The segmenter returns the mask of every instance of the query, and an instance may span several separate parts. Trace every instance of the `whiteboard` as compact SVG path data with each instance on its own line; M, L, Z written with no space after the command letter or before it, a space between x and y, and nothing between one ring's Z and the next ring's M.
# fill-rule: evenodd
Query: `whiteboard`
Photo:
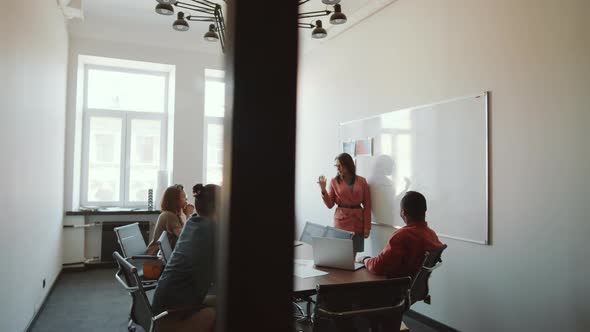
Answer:
M441 102L389 112L373 117L342 123L339 127L339 145L341 150L356 141L372 141L372 155L356 155L357 174L366 178L370 186L372 205L372 222L399 228L405 224L399 215L399 202L407 190L420 191L427 199L427 221L439 236L483 244L489 244L488 229L488 96L487 92L479 95L457 98Z

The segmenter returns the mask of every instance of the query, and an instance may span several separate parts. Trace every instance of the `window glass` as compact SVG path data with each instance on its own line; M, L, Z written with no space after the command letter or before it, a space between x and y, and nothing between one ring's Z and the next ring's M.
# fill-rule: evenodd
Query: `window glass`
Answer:
M108 70L94 69L88 69L88 86L87 107L91 109L102 109L147 112L164 112L166 104L166 76L143 73L138 73Z
M91 117L89 125L89 147L88 170L88 200L98 202L111 202L120 200L120 190L121 150L122 118L96 117Z
M161 120L146 120L132 119L130 126L130 163L129 186L129 201L147 201L149 188L156 191L158 171L160 167Z
M206 80L205 85L205 116L218 117L223 117L225 110L225 83L221 81L215 80Z
M222 180L223 152L223 124L208 124L207 129L207 174L206 179L208 183L221 184Z

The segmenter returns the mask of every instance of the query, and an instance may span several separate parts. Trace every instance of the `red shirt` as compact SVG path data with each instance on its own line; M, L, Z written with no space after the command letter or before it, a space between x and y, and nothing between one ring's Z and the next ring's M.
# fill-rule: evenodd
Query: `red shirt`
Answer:
M360 234L370 231L371 225L371 203L369 187L365 178L357 175L352 189L342 178L339 183L335 178L330 181L330 190L326 194L322 194L322 198L326 206L330 209L335 205L354 206L360 205L362 208L356 208L338 207L335 212L334 219L334 227Z
M394 233L383 250L378 256L365 260L365 265L368 270L373 273L391 278L407 276L413 277L418 270L423 261L425 252L429 250L433 250L443 246L434 231L428 227L427 222L412 223L400 229Z

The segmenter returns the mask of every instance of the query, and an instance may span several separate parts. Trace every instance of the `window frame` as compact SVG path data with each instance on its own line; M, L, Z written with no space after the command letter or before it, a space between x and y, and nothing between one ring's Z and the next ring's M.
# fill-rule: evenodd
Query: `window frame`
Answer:
M129 192L131 165L131 141L132 131L131 124L133 120L160 120L160 170L167 169L168 145L168 112L170 84L170 73L165 71L142 69L137 69L114 66L91 64L84 64L84 74L82 124L82 153L80 190L80 205L85 206L93 206L106 207L110 206L139 208L147 206L147 196L145 201L130 201ZM163 112L141 112L128 109L114 110L88 107L88 71L93 69L125 73L135 73L165 77L165 87ZM121 140L119 201L88 201L90 142L90 122L93 117L102 118L116 118L121 119ZM155 194L158 188L153 188Z
M224 111L224 116L213 116L207 115L205 101L207 92L205 87L204 95L204 99L203 103L204 107L203 115L204 113L203 144L204 149L203 154L203 174L204 183L213 183L209 178L208 165L209 127L210 124L216 125L220 125L223 129L224 123L225 113ZM206 83L209 81L220 82L225 84L225 78L216 76L205 73L204 79L205 79L204 85L206 88Z
M220 125L223 129L223 125L224 117L206 116L204 123L204 151L203 155L204 169L204 178L206 184L213 183L209 178L208 165L208 158L209 150L208 152L209 134L209 125ZM221 183L215 183L220 184ZM222 165L223 167L223 162Z

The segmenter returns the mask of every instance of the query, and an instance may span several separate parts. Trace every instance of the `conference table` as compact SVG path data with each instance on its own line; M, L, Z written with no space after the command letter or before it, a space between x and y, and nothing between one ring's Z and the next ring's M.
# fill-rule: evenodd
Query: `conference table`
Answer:
M385 277L372 274L365 267L355 271L353 271L315 266L314 268L321 271L328 272L328 274L320 276L307 278L301 278L294 275L293 295L298 297L312 295L316 293L316 285L340 284L356 282L379 280L384 280ZM312 246L306 243L304 243L296 246L294 255L295 259L313 259L313 255Z
M294 275L293 295L300 298L316 294L316 285L341 284L356 282L380 280L387 279L384 277L370 273L365 267L355 271L353 271L315 266L314 268L321 271L328 272L328 274L320 276L307 278L301 278ZM294 259L313 259L313 251L311 245L304 243L296 246L295 247ZM402 321L399 332L409 332L409 328Z

